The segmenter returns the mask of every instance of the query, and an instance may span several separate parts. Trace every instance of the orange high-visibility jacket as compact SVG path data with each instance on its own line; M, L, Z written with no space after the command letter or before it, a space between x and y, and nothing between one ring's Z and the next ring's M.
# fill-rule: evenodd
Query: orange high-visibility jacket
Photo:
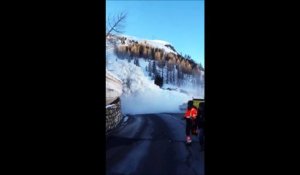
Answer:
M189 118L196 119L197 115L197 109L193 107L189 110L187 110L184 116L186 117L184 118Z

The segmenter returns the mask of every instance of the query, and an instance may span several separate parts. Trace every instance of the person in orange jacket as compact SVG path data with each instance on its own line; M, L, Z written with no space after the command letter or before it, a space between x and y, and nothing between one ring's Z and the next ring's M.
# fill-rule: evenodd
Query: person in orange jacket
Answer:
M196 119L197 115L197 108L193 105L193 101L188 101L188 104L187 109L185 113L184 117L186 120L186 141L187 143L191 143L192 142L191 135L191 134L193 130L193 124Z

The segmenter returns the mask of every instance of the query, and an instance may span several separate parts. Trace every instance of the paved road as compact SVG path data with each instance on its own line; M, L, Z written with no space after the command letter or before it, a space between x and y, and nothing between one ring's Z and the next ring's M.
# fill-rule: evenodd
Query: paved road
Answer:
M110 133L107 137L106 142L106 169L107 175L156 175L204 175L204 152L200 152L200 146L197 137L193 135L193 141L192 145L188 146L185 143L185 121L180 119L184 114L170 114L164 113L162 114L149 114L129 116L125 118L126 121L118 128Z

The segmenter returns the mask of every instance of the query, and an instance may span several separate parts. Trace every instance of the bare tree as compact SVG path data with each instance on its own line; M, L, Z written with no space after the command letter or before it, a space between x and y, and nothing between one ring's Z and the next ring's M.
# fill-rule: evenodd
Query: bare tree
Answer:
M111 33L112 35L112 32L118 33L122 33L124 32L123 30L125 26L124 26L126 18L127 18L127 14L126 12L122 12L112 17L112 20L111 17L108 17L106 29L107 29L106 36L107 38Z

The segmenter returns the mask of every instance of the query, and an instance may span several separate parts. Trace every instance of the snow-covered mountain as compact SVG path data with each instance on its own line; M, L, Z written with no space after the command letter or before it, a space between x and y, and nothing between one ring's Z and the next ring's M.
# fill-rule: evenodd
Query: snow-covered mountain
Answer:
M151 40L141 39L134 37L122 35L123 36L111 36L107 38L106 61L106 69L117 77L122 81L123 85L121 100L123 113L137 114L146 113L173 112L179 112L179 105L193 98L204 98L204 70L190 59L186 59L181 56L169 42L158 40ZM161 87L157 85L158 78L162 78L162 85Z

